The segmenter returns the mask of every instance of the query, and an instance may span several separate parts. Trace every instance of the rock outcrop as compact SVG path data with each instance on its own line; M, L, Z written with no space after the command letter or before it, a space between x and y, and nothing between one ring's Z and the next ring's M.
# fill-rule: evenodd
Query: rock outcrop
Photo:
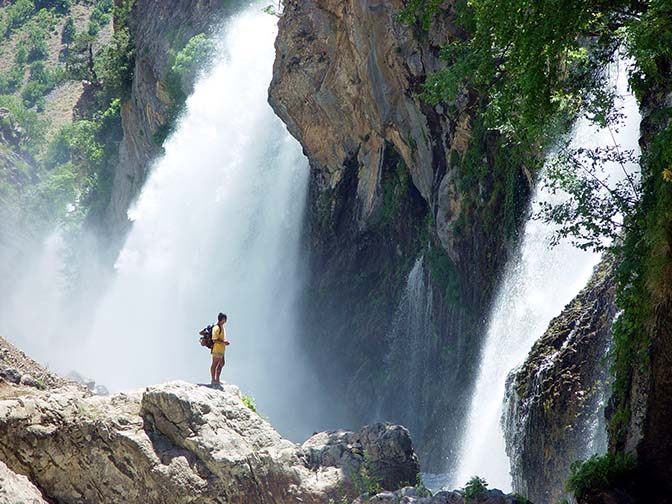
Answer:
M305 302L306 347L327 383L337 384L327 395L342 398L334 403L348 405L343 422L362 423L370 419L372 403L378 403L381 416L405 424L415 423L412 433L427 469L443 470L458 433L480 343L485 309L490 303L497 274L503 264L519 218L526 207L530 184L522 167L500 165L497 137L472 124L479 100L465 91L454 104L432 107L419 98L426 77L446 64L440 57L440 47L464 35L456 28L453 2L443 2L429 31L400 22L398 14L406 3L398 1L287 0L280 19L270 103L291 132L301 142L311 166L307 240L311 251L310 274ZM403 373L389 362L395 317L411 270L418 257L423 256L422 271L431 300L428 304L436 331L425 338L429 357L419 369L417 397L422 401L423 416L419 419L407 393L394 386L381 398L380 386ZM407 335L407 341L425 335Z
M636 321L636 334L627 334L630 340L621 342L621 359L619 371L623 389L614 394L611 402L609 447L611 452L631 454L638 462L633 481L619 483L621 487L629 487L626 493L619 487L588 497L581 504L602 504L614 502L645 502L672 503L672 430L669 425L672 414L672 186L664 174L670 165L670 132L672 128L672 56L656 57L652 70L654 77L647 75L639 94L641 115L640 138L643 193L638 225L642 228L632 233L639 242L633 260L638 263L629 265L636 272L633 283L637 282L636 298L627 305L631 319Z
M0 461L0 504L48 504L43 498L41 492L24 476L18 475L10 470L4 463Z
M352 478L365 465L377 468L377 475L391 490L400 487L417 477L418 467L408 434L404 428L387 424L368 426L358 433L323 433L315 435L302 446L283 439L264 419L244 405L237 387L226 384L221 390L180 382L174 382L137 391L105 397L91 395L79 388L67 388L0 401L0 457L11 471L28 477L50 501L65 503L251 503L326 503L340 492L353 493Z
M20 385L40 389L51 389L70 385L74 384L50 372L6 340L0 336L0 389L5 386L12 385Z
M507 396L503 420L506 442L506 449L511 461L514 491L536 502L552 503L571 496L565 495L564 484L569 476L571 462L583 460L596 453L603 453L607 450L605 416L605 407L609 393L609 364L607 356L611 341L611 328L616 315L615 286L611 262L608 258L597 267L590 282L550 325L546 332L535 344L523 365L511 373L507 381Z
M461 492L455 491L441 491L433 495L429 496L415 488L405 488L398 491L380 493L370 498L361 497L354 501L353 504L530 504L527 501L515 495L507 495L496 489L488 490L477 493L473 496L467 497Z

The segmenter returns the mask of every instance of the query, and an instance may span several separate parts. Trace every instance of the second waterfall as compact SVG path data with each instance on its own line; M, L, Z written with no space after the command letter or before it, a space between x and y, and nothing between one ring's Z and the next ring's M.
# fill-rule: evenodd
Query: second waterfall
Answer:
M480 361L479 371L463 433L457 472L452 478L451 485L456 488L464 485L470 478L477 475L485 478L492 486L506 491L511 489L510 467L500 423L507 375L514 368L522 363L536 339L541 337L553 317L559 315L562 309L586 284L594 267L600 259L599 254L581 250L564 241L555 247L551 245L557 229L553 225L531 217L526 224L518 253L513 256L505 271L489 317L487 333ZM610 79L616 98L616 105L623 115L623 123L615 130L611 128L599 128L586 119L578 120L572 136L571 147L591 149L615 145L624 150L636 151L640 118L635 98L628 92L626 63L618 62L609 68ZM531 210L534 214L543 203L557 204L566 200L567 195L561 192L553 193L540 182L533 196ZM607 162L603 168L605 179L613 183L624 176L623 172L638 173L638 167Z

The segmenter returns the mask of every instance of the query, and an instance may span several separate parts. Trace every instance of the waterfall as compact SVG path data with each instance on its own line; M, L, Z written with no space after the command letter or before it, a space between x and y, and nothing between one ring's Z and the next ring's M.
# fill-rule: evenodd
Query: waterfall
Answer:
M433 372L427 367L438 338L433 318L433 297L432 288L426 275L424 265L424 258L421 254L416 260L407 278L406 285L396 311L388 341L389 350L384 359L386 379L381 387L380 402L376 419L381 420L389 420L388 415L392 415L395 422L400 422L419 438L426 420L422 418L422 412L430 398L426 387L434 377ZM385 414L381 413L384 404Z
M262 12L263 3L255 3L225 25L214 68L200 78L173 135L164 144L165 154L156 162L138 200L128 213L134 223L116 262L114 276L84 322L49 325L51 360L60 370L75 369L115 391L175 379L209 383L210 354L198 342L198 330L215 321L219 310L228 314L227 332L230 340L222 380L235 383L255 397L261 409L286 436L302 437L313 431L303 421L308 410L315 409L305 391L307 378L295 338L298 330L296 302L302 287L300 241L307 193L308 165L297 141L290 136L267 102L267 89L272 76L277 18Z
M490 315L478 373L462 438L457 471L450 479L453 487L463 486L474 474L485 478L491 486L507 491L511 489L510 469L500 422L505 392L505 384L508 372L523 361L534 343L544 332L550 322L587 282L599 258L598 254L580 250L565 242L553 247L549 246L555 231L555 226L531 218L525 225L519 250L510 260L501 279ZM572 146L590 148L618 144L624 149L637 148L639 117L637 104L633 96L627 96L627 77L624 64L620 63L614 73L614 86L618 95L616 105L621 107L625 117L625 126L615 133L606 128L599 129L587 120L580 120L573 131ZM559 203L567 195L551 194L540 182L534 192L531 204L532 213L544 202ZM604 168L611 174L621 173L621 165Z

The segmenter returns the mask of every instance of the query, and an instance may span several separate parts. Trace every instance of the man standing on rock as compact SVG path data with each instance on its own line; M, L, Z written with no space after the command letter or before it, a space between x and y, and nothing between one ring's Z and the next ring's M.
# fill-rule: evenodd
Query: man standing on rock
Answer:
M212 356L211 375L211 385L221 385L220 376L225 363L225 349L229 342L226 338L226 332L224 326L227 320L227 315L220 312L218 315L218 322L212 329L212 334L213 346L211 352Z

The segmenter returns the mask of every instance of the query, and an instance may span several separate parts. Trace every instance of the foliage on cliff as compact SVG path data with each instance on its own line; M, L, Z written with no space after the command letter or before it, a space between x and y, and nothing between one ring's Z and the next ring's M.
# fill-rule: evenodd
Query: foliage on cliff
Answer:
M166 138L173 130L177 119L182 112L186 102L187 92L193 85L198 75L213 59L216 44L203 32L190 38L184 45L182 41L175 41L169 60L169 67L166 77L166 82L172 105L168 115L168 120L163 126L159 128L154 136L153 141L158 145L162 145Z
M549 184L570 194L570 201L563 207L548 207L542 216L561 225L559 237L566 237L586 248L602 249L605 236L613 239L612 249L618 258L618 306L623 310L614 327L614 390L617 407L611 418L610 437L614 448L622 451L630 417L628 396L634 374L649 369L653 331L670 316L659 311L670 302L672 230L672 112L664 97L669 95L672 78L672 4L665 0L573 0L568 2L513 0L457 0L454 11L465 35L442 50L448 66L428 79L424 85L424 97L430 104L451 103L467 90L475 90L486 104L482 109L485 126L502 134L525 158L545 151L580 114L601 125L618 125L620 112L614 108L612 92L604 86L604 71L619 46L631 60L630 85L645 107L656 106L647 112L641 158L612 149L577 152L565 150L548 172ZM627 162L640 161L641 182L629 174L621 185L606 187L594 170L608 161ZM425 31L442 3L431 0L410 0L401 16ZM577 475L586 473L596 462L590 460L584 469L576 467ZM622 223L611 218L618 213L625 215Z
M122 136L120 110L121 100L128 95L133 65L133 47L126 24L133 1L127 0L115 8L113 0L81 1L42 1L20 0L2 9L0 29L5 34L1 50L13 59L12 66L0 73L0 92L6 93L1 99L23 132L18 150L28 157L32 175L28 182L11 187L15 197L2 202L20 208L20 217L34 232L63 220L80 220L101 211L109 198L109 189L118 143ZM112 33L112 16L118 28Z

